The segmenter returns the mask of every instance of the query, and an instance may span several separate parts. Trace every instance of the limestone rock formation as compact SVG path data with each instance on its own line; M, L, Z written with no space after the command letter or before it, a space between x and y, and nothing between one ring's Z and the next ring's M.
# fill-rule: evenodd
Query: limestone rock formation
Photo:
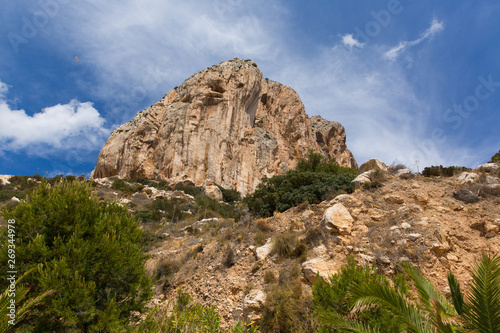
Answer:
M162 100L137 114L134 119L114 130L100 153L92 178L116 176L123 178L144 178L162 180L182 180L188 178L199 186L209 179L226 188L234 188L245 194L254 190L262 177L280 174L294 167L299 159L307 156L309 148L335 160L343 166L357 167L356 161L345 145L346 135L343 127L339 123L325 120L318 116L309 118L298 95L292 88L264 78L254 61L235 59L211 67L192 76L178 87L166 94Z
M338 203L327 209L324 216L325 226L328 231L332 233L338 233L342 235L347 235L351 233L351 229L353 225L353 219L349 212L342 203Z
M372 170L378 170L387 171L388 169L387 165L377 159L370 159L362 164L359 168L359 172L362 173Z

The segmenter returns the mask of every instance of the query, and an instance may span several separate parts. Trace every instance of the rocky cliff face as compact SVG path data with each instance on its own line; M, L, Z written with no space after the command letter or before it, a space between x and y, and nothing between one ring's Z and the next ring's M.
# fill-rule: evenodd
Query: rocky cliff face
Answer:
M294 167L299 159L305 157L310 149L337 160L342 166L357 167L356 161L345 145L346 135L344 129L339 123L325 120L318 116L309 118L298 95L292 88L264 78L254 61L235 59L211 67L192 76L179 87L167 93L161 101L138 113L134 119L114 130L99 155L93 178L115 176L126 178L138 178L179 180L189 178L199 185L209 179L226 188L235 188L244 194L254 190L262 177L280 174Z

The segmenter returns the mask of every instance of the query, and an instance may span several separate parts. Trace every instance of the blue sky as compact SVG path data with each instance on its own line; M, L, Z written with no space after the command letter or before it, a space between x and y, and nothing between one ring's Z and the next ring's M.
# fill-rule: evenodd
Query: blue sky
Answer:
M255 60L266 77L293 87L300 95L308 113L341 122L346 129L348 145L359 164L370 158L378 158L386 163L401 162L413 168L434 165L462 165L473 167L486 162L500 147L500 1L413 0L299 1L258 0L174 1L159 0L121 1L18 0L0 2L0 174L62 174L89 175L111 130L133 118L136 113L158 101L171 89L196 72L217 63L237 57Z

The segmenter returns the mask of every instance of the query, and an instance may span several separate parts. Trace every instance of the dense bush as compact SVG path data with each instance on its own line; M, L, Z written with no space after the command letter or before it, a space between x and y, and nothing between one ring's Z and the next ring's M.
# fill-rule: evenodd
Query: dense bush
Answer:
M16 220L16 269L20 275L34 267L41 267L36 274L29 275L26 280L35 296L50 290L55 292L43 300L28 319L32 331L71 331L77 332L100 331L117 331L125 325L132 311L142 311L145 302L149 299L151 292L151 281L147 278L144 266L145 256L142 246L143 234L136 220L129 215L127 209L117 204L98 200L92 196L90 189L85 183L63 181L51 186L44 182L30 193L27 201L22 202L13 210L4 212L4 218ZM5 246L0 252L0 261L5 268L7 256L7 250ZM1 244L6 244L7 232L4 228L0 233ZM7 282L4 278L0 283L4 288Z
M444 167L442 165L438 166L425 167L422 172L422 175L426 177L436 177L440 176L445 177L451 177L460 172L467 171L471 170L470 169L465 167L454 166Z
M241 195L237 190L233 189L226 189L221 186L217 185L217 187L221 190L223 197L223 201L228 203L232 203L240 201L241 197Z
M276 211L282 212L290 208L305 202L312 204L325 200L328 196L342 191L351 192L352 188L351 181L356 177L356 170L351 168L347 168L336 165L334 161L328 161L322 156L318 154L310 152L308 159L299 161L295 170L290 170L285 174L263 179L254 193L245 197L244 201L251 211L261 216L270 216Z
M347 263L341 268L340 272L330 277L329 283L321 279L317 279L313 286L313 300L314 314L319 318L321 327L320 332L336 332L331 324L333 318L337 316L348 317L351 315L352 303L348 296L351 287L359 284L376 282L388 286L390 285L390 281L383 275L379 273L375 268L365 267L357 267L353 258L349 257ZM391 313L382 308L369 308L360 311L356 314L358 321L366 325L379 328L380 332L401 332L402 327L401 323L393 318ZM407 294L407 285L404 279L400 277L395 280L396 288L404 294Z

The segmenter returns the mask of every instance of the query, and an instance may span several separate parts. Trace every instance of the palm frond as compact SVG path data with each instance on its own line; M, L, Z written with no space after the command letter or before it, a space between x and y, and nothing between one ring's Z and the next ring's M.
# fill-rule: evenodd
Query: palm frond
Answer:
M320 319L322 323L334 329L339 332L346 333L378 333L381 331L377 328L373 328L360 323L355 320L346 318L337 313L333 312L328 312L320 315Z
M424 315L414 304L405 298L395 290L389 286L373 283L374 284L357 285L351 290L351 294L355 301L353 311L356 311L365 306L370 306L375 305L383 307L403 321L407 327L409 332L432 332Z
M458 315L463 315L465 310L465 304L463 294L461 290L459 282L457 281L455 277L452 273L448 273L448 283L450 290L452 302L456 311Z
M471 327L482 333L496 333L500 332L500 257L495 257L491 258L485 255L472 273L473 278L467 300L467 305L469 309L467 317Z
M16 318L15 322L17 323L23 319L28 314L30 309L42 301L42 299L53 293L53 291L48 291L34 298L29 299L26 301L24 300L30 289L27 287L20 284L23 279L38 267L34 267L27 271L14 282L16 286L14 299L16 306ZM10 290L8 286L5 291L0 296L0 314L1 318L7 318L8 308L11 301L11 298L9 294ZM0 323L0 333L5 332L9 329L9 325L7 320L5 320ZM21 302L23 301L25 301L22 305Z
M437 289L423 274L420 270L413 266L408 262L404 262L399 265L410 277L414 283L420 298L421 303L426 309L431 314L436 308L431 304L437 301L440 303L439 310L444 312L446 317L458 315L454 308L446 299Z

